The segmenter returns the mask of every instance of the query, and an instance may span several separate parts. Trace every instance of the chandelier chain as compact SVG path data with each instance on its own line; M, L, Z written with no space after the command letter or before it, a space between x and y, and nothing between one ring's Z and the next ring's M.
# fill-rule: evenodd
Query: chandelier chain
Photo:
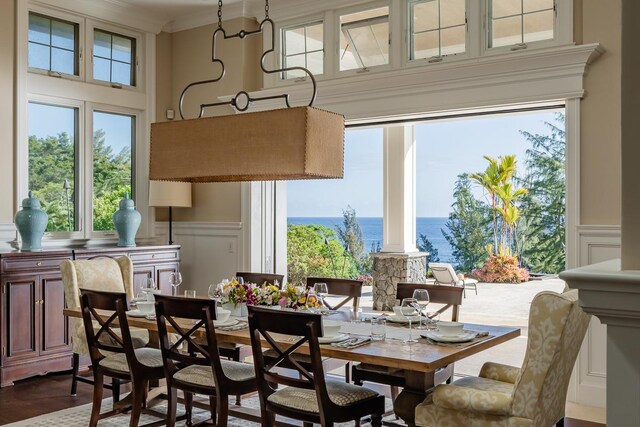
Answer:
M265 0L265 19L269 19L269 0Z
M218 0L218 28L222 28L222 0Z

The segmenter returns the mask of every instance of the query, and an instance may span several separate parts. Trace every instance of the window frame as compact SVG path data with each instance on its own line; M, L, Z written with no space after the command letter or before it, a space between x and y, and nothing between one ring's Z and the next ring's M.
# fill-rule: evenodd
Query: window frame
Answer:
M326 51L325 42L326 38L325 19L317 19L319 20L286 26L282 26L278 27L279 39L278 59L279 67L282 68L286 67L285 60L287 58L286 51L286 39L284 36L285 31L305 28L305 49L302 53L289 55L290 56L305 55L305 68L308 68L306 57L309 53L322 52L323 56L323 69L321 74L314 74L314 77L320 77L326 75ZM322 50L306 50L306 28L314 25L322 25L323 31ZM287 82L288 81L306 81L307 77L296 77L288 78L284 77L282 72L279 78L278 76L278 80Z

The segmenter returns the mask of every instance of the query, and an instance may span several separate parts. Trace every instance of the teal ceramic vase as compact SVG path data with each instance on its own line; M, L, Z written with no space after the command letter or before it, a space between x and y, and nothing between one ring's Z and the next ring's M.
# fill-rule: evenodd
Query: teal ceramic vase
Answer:
M119 208L113 215L113 221L119 238L117 246L132 247L136 246L135 239L136 234L141 222L141 214L135 209L135 205L133 200L129 198L129 194L127 192L124 198L119 201Z
M21 238L21 250L27 252L42 251L41 243L43 235L46 229L48 221L48 216L46 212L41 209L40 201L29 191L28 198L23 199L22 204L22 210L16 213L14 221Z

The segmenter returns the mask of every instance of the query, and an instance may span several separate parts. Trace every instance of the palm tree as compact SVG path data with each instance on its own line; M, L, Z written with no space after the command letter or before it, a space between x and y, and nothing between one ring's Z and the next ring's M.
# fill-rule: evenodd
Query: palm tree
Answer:
M510 247L513 241L513 231L517 221L521 215L521 210L513 204L517 199L528 193L528 190L524 188L518 188L514 190L512 183L508 182L503 184L496 189L496 194L502 203L502 205L495 208L501 215L503 219L503 223L508 229L508 234L506 229L503 235L503 242L506 246Z

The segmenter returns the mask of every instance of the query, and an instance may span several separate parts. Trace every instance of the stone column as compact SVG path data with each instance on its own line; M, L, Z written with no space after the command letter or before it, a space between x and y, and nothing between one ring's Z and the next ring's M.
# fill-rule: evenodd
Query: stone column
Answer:
M373 306L374 310L391 310L396 303L396 296L397 284L401 282L425 283L427 269L426 262L426 253L421 252L403 253L386 253L382 252L371 254L373 261Z

